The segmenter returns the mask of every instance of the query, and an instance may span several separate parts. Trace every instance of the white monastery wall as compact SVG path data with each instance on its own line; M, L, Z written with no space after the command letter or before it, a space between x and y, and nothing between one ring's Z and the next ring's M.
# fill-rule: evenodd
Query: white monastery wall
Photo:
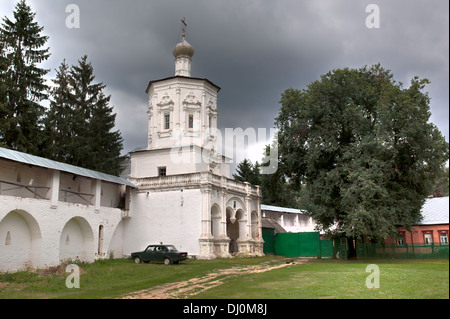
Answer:
M56 265L64 260L77 259L90 262L98 258L108 257L111 251L117 257L122 257L123 217L127 215L127 211L117 208L124 192L125 186L50 169L29 165L0 158L0 271L14 270L29 267L38 268Z
M122 213L121 209L102 207L97 210L92 206L78 204L59 202L57 208L51 208L49 201L39 199L23 198L0 195L0 271L4 271L23 268L28 266L40 268L59 264L62 260L75 259L91 262L98 258L108 257L109 248L111 241L116 242L117 238L113 240L113 233L118 237L117 230L122 218ZM100 235L100 225L103 229L103 236ZM99 252L99 241L103 243ZM121 232L119 227L119 236Z
M263 217L269 217L274 219L288 232L310 232L315 231L316 223L311 217L304 214L296 213L292 213L269 211L263 211Z
M126 222L126 235L124 239L124 253L127 255L134 251L139 251L144 249L151 244L157 244L161 242L175 245L178 250L182 251L186 251L191 255L198 255L200 251L198 239L201 235L202 203L202 195L199 189L173 189L175 190L140 192L132 191L130 207L132 214L131 218Z

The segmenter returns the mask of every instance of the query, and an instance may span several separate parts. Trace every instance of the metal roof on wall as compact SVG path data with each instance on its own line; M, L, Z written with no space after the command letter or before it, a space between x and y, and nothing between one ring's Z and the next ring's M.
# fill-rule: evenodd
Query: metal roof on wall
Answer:
M265 205L261 204L261 210L270 211L280 212L285 213L292 213L301 214L305 214L307 213L303 211L299 209L298 209L283 207L269 205Z
M9 160L45 168L56 170L90 178L96 179L108 182L135 187L131 182L123 178L108 174L84 168L64 163L25 153L0 147L0 158L8 159Z
M421 210L423 220L417 224L419 225L449 224L449 197L447 196L445 197L427 198ZM288 213L305 214L303 210L296 209L276 206L266 205L261 205L261 211L271 211L283 213Z

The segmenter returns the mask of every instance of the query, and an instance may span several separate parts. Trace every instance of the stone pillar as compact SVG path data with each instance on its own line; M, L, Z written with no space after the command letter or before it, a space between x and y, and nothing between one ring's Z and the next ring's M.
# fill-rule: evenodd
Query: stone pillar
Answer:
M200 116L201 133L201 137L202 139L207 137L208 135L206 131L206 128L208 124L207 122L206 109L206 93L204 90L202 93L202 100ZM201 140L202 145L208 141Z
M57 208L59 199L60 181L60 171L56 170L55 169L52 173L51 177L50 194L50 200L51 208Z
M201 188L202 198L202 218L201 223L202 233L199 239L200 247L200 255L197 257L200 259L212 259L216 257L214 253L214 239L211 233L211 210L210 199L211 189L204 187Z
M257 200L257 206L258 232L258 236L255 240L255 255L258 256L264 256L263 249L264 241L262 237L262 223L261 206L261 202L260 187L256 185L258 197Z
M251 217L251 207L250 202L251 204L251 198L248 196L245 197L245 201L246 217L247 217L245 231L246 229L245 238L245 239L249 240L253 240L252 236Z
M92 203L95 207L95 211L99 211L100 210L101 200L101 184L102 184L101 180L100 180L96 179L98 180L93 180L92 183L91 188L94 193L93 203Z
M211 190L209 189L201 189L202 195L202 232L201 237L210 238L212 237L211 230L211 211L210 198Z
M147 149L151 149L152 145L153 127L153 105L150 97L149 102L149 109L147 110L148 122L148 144Z

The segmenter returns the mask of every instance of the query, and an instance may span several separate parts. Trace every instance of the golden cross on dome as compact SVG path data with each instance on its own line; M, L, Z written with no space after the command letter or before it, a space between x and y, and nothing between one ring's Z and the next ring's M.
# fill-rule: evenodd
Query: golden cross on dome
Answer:
M185 17L182 18L184 19L181 19L183 25L182 26L182 36L184 39L186 30L187 25L185 21Z

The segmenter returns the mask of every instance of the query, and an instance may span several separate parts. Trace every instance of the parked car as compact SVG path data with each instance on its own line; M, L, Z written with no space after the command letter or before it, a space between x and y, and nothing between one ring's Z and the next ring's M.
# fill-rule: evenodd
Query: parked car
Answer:
M180 252L176 249L174 245L169 245L159 244L157 245L149 245L144 251L131 253L131 259L133 259L135 263L147 262L154 261L162 261L165 265L172 263L177 264L181 261L187 259L188 253L186 252Z

